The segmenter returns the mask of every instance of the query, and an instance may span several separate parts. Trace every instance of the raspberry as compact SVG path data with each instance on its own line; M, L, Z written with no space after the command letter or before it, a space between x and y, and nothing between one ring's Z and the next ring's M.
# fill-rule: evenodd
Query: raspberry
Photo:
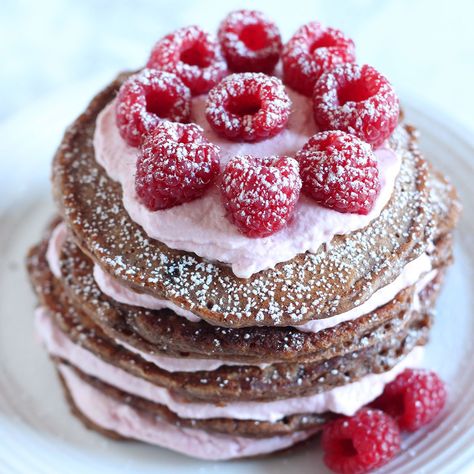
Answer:
M280 33L278 27L261 12L252 10L239 10L231 13L224 19L219 28L218 36L224 56L230 69L237 72L264 72L270 74L278 61L282 45Z
M193 95L197 95L207 92L227 74L227 67L218 43L214 37L202 30L196 25L179 29L158 41L155 45L148 60L147 67L173 72L189 87Z
M437 374L431 371L421 370L407 369L397 377L397 378L386 386L382 395L374 401L373 405L394 417L401 429L409 431L415 431L432 421L445 405L447 394L444 384Z
M189 90L176 75L162 71L143 69L142 71L128 78L122 85L119 91L116 104L116 121L121 137L131 146L136 147L140 145L143 135L151 130L164 119L180 122L185 122L189 120L191 104L191 95Z
M206 117L211 126L219 133L233 140L257 141L277 135L285 126L289 118L291 102L281 81L275 77L268 76L262 73L240 73L230 75L209 92L206 108Z
M235 156L227 165L224 171L221 187L225 206L232 220L242 233L250 237L266 237L276 232L285 226L290 218L300 193L301 183L298 173L298 163L292 158L275 156L264 158L257 158L250 156Z
M397 125L399 113L399 105L397 97L392 87L386 78L369 65L344 64L338 67L322 76L315 85L313 97L313 107L315 120L321 130L342 130L355 135L377 148L389 137Z
M368 214L372 208L380 189L379 177L376 158L370 146L352 135L339 131L327 131L313 135L295 157L299 163L304 192L314 199L321 205L345 213Z
M324 452L324 462L334 472L346 474L355 474L364 473L384 465L400 451L400 432L394 420L382 411L363 408L352 417L342 417L330 422L323 428L322 445Z
M146 136L141 146L137 164L135 181L136 191L143 204L151 211L169 208L179 204L193 200L203 195L205 191L214 180L220 171L219 160L219 148L215 145L208 142L204 136L201 128L193 124L186 125L177 123L163 121Z
M353 41L345 36L340 30L323 26L317 22L311 22L300 27L294 35L284 47L282 55L283 71L284 82L297 91L307 96L311 96L316 81L322 74L340 64L355 61L355 47Z

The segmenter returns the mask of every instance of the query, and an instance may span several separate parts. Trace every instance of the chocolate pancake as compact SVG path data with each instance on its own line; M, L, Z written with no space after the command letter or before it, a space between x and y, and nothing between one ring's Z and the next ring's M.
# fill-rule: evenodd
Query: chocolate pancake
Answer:
M30 276L41 304L47 308L53 317L56 325L75 343L88 350L106 362L168 390L190 401L209 401L216 402L253 400L273 400L313 394L355 381L368 374L387 371L397 363L416 345L425 343L431 323L429 311L439 284L434 284L423 293L421 311L405 311L402 321L383 331L370 345L363 337L359 342L357 349L344 355L309 363L280 363L261 368L254 366L222 366L213 371L183 372L167 372L126 349L107 336L101 328L69 298L60 281L54 279L45 262L43 244L43 256L40 247L33 248L28 260Z
M127 75L123 74L94 98L87 109L67 131L54 159L53 172L54 193L61 213L80 247L106 271L133 289L165 299L194 313L212 324L231 327L293 325L347 311L366 300L378 289L394 280L406 263L425 251L438 234L445 233L454 226L457 210L455 191L446 181L432 174L417 147L413 128L399 125L390 140L390 145L402 158L401 168L391 200L378 218L365 228L345 236L338 236L314 253L302 254L269 270L263 271L245 280L237 278L228 266L204 260L193 254L170 249L162 243L149 239L140 226L132 221L122 206L120 185L108 178L103 169L96 163L92 141L97 114L111 101ZM437 188L437 202L431 198L433 186Z
M210 325L203 321L198 323L191 322L167 309L156 311L151 311L118 303L100 291L92 275L92 263L72 241L67 241L63 247L61 262L64 286L69 296L90 318L94 320L109 337L121 340L147 353L184 357L225 359L244 363L277 362L313 362L356 351L362 337L370 345L386 331L390 332L391 326L406 323L404 316L412 299L413 287L399 293L395 299L377 310L365 316L316 333L304 332L288 327L222 328ZM438 241L431 256L434 269L448 265L451 259L451 236L447 235Z
M296 431L306 430L321 427L326 422L336 416L329 412L322 414L301 414L288 416L281 420L273 422L252 420L240 420L228 418L195 419L189 418L181 418L171 411L167 407L133 395L116 388L94 377L89 376L77 368L60 359L52 357L55 364L65 364L72 368L83 381L93 386L107 396L132 407L137 410L148 413L153 416L168 423L187 428L199 429L211 432L255 438L286 435ZM58 373L69 402L73 401L62 376Z

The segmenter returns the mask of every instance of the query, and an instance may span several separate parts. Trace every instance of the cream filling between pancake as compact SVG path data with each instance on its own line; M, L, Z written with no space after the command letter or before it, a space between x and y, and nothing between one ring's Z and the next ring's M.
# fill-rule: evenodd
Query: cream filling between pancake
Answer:
M405 265L400 274L394 281L374 292L370 298L362 304L346 312L322 319L310 321L294 327L300 331L316 333L325 329L333 327L343 322L354 320L363 316L390 302L402 290L417 283L423 275L430 273L432 268L430 256L424 253ZM202 318L189 311L181 308L169 301L156 298L152 296L136 292L128 288L112 276L102 270L99 265L95 264L93 273L95 281L102 292L117 302L146 309L157 310L167 308L192 322L198 322ZM47 254L47 259L51 270L56 277L60 279L60 250L66 237L67 230L65 224L61 223L54 230L50 239Z
M293 414L333 412L351 416L360 408L370 402L382 393L384 386L391 381L407 367L416 367L420 364L424 351L423 347L416 347L394 367L389 371L379 374L369 374L358 381L334 388L324 392L309 396L289 398L281 400L260 402L245 401L239 402L231 402L221 406L204 402L186 402L165 388L153 384L104 361L79 345L72 342L53 322L46 308L40 307L35 311L35 323L37 331L49 353L70 363L85 373L101 380L123 391L165 406L181 418L199 419L220 418L230 418L242 420L253 420L274 422Z
M167 448L192 457L208 460L223 460L264 454L283 449L306 439L319 429L295 432L284 436L274 436L267 438L248 438L215 433L210 433L203 430L179 427L141 412L126 404L107 396L92 386L83 381L70 367L60 363L59 370L70 392L76 406L86 417L101 427L116 432L123 436Z
M161 242L171 248L194 253L210 261L216 261L229 265L237 277L246 278L260 271L274 267L278 263L288 261L305 252L316 252L321 245L330 241L336 235L348 234L364 227L379 216L392 194L396 177L400 171L401 158L386 146L374 151L378 161L381 191L369 215L342 213L320 206L308 197L301 195L292 219L284 229L268 237L262 238L250 238L240 233L227 218L218 187L211 187L203 197L169 209L151 212L139 200L135 191L135 181L137 149L129 146L120 136L115 121L115 101L113 101L98 114L94 136L94 146L96 161L103 167L110 178L121 183L123 192L123 204L131 219L142 227L148 236ZM277 155L293 156L317 130L313 118L311 100L291 90L286 90L292 101L292 109L287 127L275 137L256 143L233 142L219 136L212 129L205 118L205 96L194 97L192 104L193 121L202 127L207 138L220 147L221 168L234 156L247 154L258 157Z

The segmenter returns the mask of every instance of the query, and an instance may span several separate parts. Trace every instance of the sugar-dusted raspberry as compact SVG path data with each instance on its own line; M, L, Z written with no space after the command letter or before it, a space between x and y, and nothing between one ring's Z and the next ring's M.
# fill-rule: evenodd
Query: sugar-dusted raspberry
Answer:
M282 55L283 71L284 82L297 91L308 96L312 95L315 82L322 74L340 64L355 61L355 47L353 41L347 37L339 30L323 26L318 22L311 22L300 27L294 35L284 47Z
M341 130L355 135L369 143L375 148L380 146L391 134L397 125L399 114L399 104L398 99L391 85L386 78L372 67L368 65L345 64L338 67L322 76L315 85L313 97L313 106L315 121L322 130Z
M325 464L336 473L349 474L362 474L382 466L395 456L400 451L400 433L396 423L392 418L381 411L363 408L352 417L342 417L330 422L323 428L322 443Z
M136 147L140 145L143 135L148 132L164 119L179 122L185 122L189 120L191 104L191 95L189 90L176 75L162 71L143 69L142 71L128 78L122 85L119 91L116 103L116 121L121 137L131 146Z
M376 158L370 146L356 137L341 131L326 131L313 135L295 157L299 163L304 192L315 200L321 205L345 213L368 214L372 208L380 190L379 176Z
M206 190L215 179L219 172L219 149L216 145L209 143L203 134L201 128L193 124L182 124L163 121L146 136L141 146L136 168L135 186L137 194L144 205L151 211L169 208L179 204L193 200L203 195Z
M219 29L218 36L225 58L230 69L237 72L258 72L271 73L279 59L282 45L279 29L264 13L253 10L239 10L230 13L222 22Z
M197 26L191 26L179 29L163 38L156 43L147 62L147 67L175 73L190 89L193 95L197 95L207 92L227 74L227 66L219 45L214 37Z
M419 369L407 369L397 377L397 378L386 386L382 395L373 402L373 406L382 410L394 417L401 429L409 431L415 431L432 421L445 405L447 394L444 383L435 372Z
M232 140L257 141L274 136L283 129L289 118L291 102L282 83L278 78L259 73L236 73L227 77L209 92L206 108L206 117L211 126L219 133Z
M284 227L290 218L300 193L301 181L298 172L298 163L291 157L276 157L258 158L250 156L236 156L227 165L224 171L221 187L224 203L231 219L241 232L250 237L266 237L276 232Z

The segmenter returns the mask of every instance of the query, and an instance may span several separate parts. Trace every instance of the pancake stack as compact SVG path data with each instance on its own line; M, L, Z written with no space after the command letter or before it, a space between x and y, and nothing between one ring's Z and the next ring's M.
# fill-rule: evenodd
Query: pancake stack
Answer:
M452 233L459 210L455 190L444 177L425 161L417 146L417 131L401 120L387 144L402 160L391 197L379 216L362 229L334 237L315 252L307 252L243 279L236 276L228 265L169 247L147 235L123 207L121 184L111 179L95 158L94 135L98 114L112 102L128 74L121 75L93 99L87 109L67 130L53 162L53 190L59 215L50 222L40 243L31 249L26 263L39 304L35 317L38 331L55 366L73 413L88 427L111 437L137 439L205 459L226 459L259 455L287 448L316 434L327 421L341 414L351 415L378 396L385 385L406 367L419 363L421 349L428 339L436 299L447 266L451 263Z

